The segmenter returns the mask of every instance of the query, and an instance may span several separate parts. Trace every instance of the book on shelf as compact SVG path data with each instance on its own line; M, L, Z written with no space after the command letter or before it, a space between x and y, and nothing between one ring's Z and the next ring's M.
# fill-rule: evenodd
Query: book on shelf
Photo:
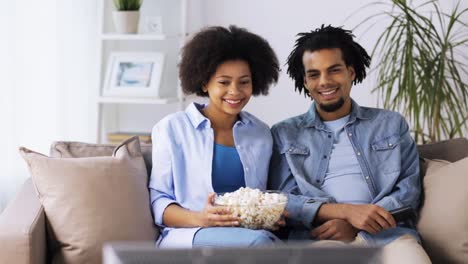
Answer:
M151 144L151 133L137 132L111 132L107 134L107 139L108 143L113 144L119 144L123 141L134 136L138 136L141 143L146 144Z

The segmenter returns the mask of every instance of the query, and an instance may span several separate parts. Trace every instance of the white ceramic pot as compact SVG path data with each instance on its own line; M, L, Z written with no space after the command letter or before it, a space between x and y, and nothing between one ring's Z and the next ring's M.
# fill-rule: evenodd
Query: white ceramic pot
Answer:
M117 33L126 34L137 33L138 29L139 17L140 14L139 11L113 11L113 17L115 28Z

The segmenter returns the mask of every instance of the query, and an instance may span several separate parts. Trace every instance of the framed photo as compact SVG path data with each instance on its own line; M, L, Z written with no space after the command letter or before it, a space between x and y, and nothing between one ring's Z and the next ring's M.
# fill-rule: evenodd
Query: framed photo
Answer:
M104 86L102 96L122 97L158 97L164 63L164 54L159 52L115 52L110 54L108 62Z

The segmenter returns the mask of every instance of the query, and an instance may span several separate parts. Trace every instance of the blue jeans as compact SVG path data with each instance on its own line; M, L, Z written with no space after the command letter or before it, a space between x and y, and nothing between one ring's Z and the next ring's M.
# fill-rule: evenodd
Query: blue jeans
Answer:
M195 235L193 241L193 247L251 247L272 245L275 243L283 243L280 239L270 232L265 230L255 230L238 227L210 227L200 229Z

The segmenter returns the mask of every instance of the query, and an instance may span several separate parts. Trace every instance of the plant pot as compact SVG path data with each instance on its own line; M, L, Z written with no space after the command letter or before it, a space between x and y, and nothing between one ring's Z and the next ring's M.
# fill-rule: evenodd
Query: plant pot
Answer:
M139 17L140 14L139 11L113 11L113 19L115 27L117 33L128 34L137 33L138 29Z

